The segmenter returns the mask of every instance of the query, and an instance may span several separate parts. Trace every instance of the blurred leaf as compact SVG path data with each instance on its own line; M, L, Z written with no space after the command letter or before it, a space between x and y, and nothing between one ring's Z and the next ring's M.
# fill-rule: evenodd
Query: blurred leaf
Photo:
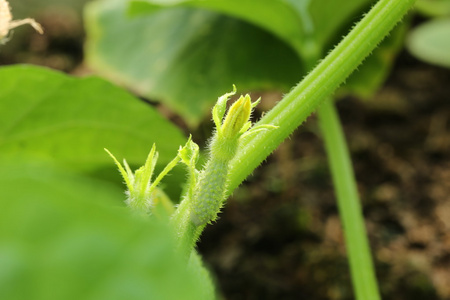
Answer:
M180 132L151 108L120 89L98 78L72 78L57 72L30 66L15 66L0 69L0 165L0 299L32 299L205 299L197 270L187 270L186 263L177 258L168 228L159 224L138 219L119 206L124 197L122 189L109 182L87 176L74 170L87 171L113 163L102 149L107 147L125 156L135 164L141 164L153 142L157 142L162 161L172 159L171 150L175 153L179 145L184 143L184 138Z
M445 18L443 19L436 19L425 23L417 27L412 31L410 33L407 40L407 47L412 54L420 59L430 63L450 68L450 18Z
M340 37L346 33L350 27L358 20L359 16L355 18L356 13L375 1L362 0L354 1L303 1L291 0L287 1L269 0L258 2L257 6L253 1L230 0L209 1L205 0L130 0L130 12L134 15L152 13L163 7L189 6L210 9L239 18L255 24L273 33L291 45L304 60L308 60L312 52L324 53L328 48L339 42ZM403 43L406 26L402 24L391 36L384 41L381 45L348 80L346 86L342 88L340 92L357 94L362 97L367 97L377 90L389 73L393 61ZM299 78L304 74L298 72Z
M426 16L433 17L439 17L450 16L450 0L419 0L418 2L417 0L415 7L418 12Z
M181 6L202 8L212 10L244 20L266 30L279 37L300 53L305 53L309 50L303 47L309 47L304 41L306 36L313 39L319 49L325 50L323 46L329 41L340 27L357 11L368 4L374 2L373 0L356 0L340 1L318 0L312 1L308 0L304 1L292 0L263 0L256 3L251 0L169 0L130 0L130 11L132 15L147 13L151 13L163 7L174 7Z
M29 183L40 186L38 190L51 190L50 194L56 195L65 201L86 201L111 205L122 205L124 198L124 194L122 189L110 182L88 177L81 174L56 165L54 162L46 160L39 160L35 158L27 158L23 157L19 160L10 160L3 157L0 160L0 185L2 188L0 191L0 201L19 201L31 193L40 194L36 190L34 191L29 189ZM10 187L17 186L16 190Z
M181 132L169 122L161 117L153 108L120 89L101 79L93 77L83 78L74 78L43 68L28 66L0 67L0 81L2 85L0 91L0 155L11 160L19 160L23 157L35 157L39 159L47 159L80 170L92 170L114 164L102 148L107 148L120 158L125 157L132 165L142 165L152 144L156 143L160 155L159 164L165 164L177 154L178 147L186 142Z
M309 55L311 51L323 52L329 47L338 42L340 38L357 19L351 16L374 1L325 1L303 1L291 0L287 1L269 0L258 2L257 6L253 1L230 0L209 1L201 0L131 0L130 5L130 12L134 15L153 12L164 7L189 6L210 9L239 18L255 24L273 33L291 45L294 49L298 47L299 55ZM390 71L393 60L403 44L406 26L402 23L396 31L380 45L358 70L347 81L341 92L355 94L361 97L368 97L379 88ZM299 73L299 77L304 74Z
M185 264L175 255L173 242L167 228L159 224L139 219L130 215L127 209L109 208L104 204L99 205L97 199L110 196L117 199L119 193L106 184L99 181L95 182L47 164L7 162L3 161L0 176L0 266L0 291L1 299L16 300L105 299L204 299L195 274L187 270Z
M150 15L130 19L125 16L126 1L96 1L86 7L86 26L88 33L86 49L88 63L103 75L132 88L141 94L162 101L179 114L193 127L202 119L219 96L231 90L233 82L241 90L280 88L287 91L298 79L301 68L298 58L286 45L269 34L243 22L208 11L181 8L166 10Z
M286 42L297 46L303 35L302 23L298 14L293 5L289 1L267 0L260 0L257 5L252 0L217 0L213 1L195 0L174 0L170 1L162 0L149 1L143 0L138 1L130 1L129 12L134 15L153 13L162 8L171 8L180 6L189 7L205 8L235 17L246 21L275 34Z
M131 0L128 12L136 17L129 19L124 18L126 8L123 1L110 2L98 1L91 4L86 11L88 32L87 55L88 63L105 76L132 88L142 94L162 101L184 117L190 125L195 125L209 109L219 95L228 91L233 82L242 90L259 89L277 89L286 91L305 75L306 69L300 65L299 60L308 62L326 52L360 18L360 12L375 1L369 0L337 1L296 1L264 0L255 5L254 1L160 0ZM400 48L402 34L395 34L361 66L359 74L350 79L348 88L341 90L368 97L380 85L387 75L395 55ZM289 46L297 56L283 48L282 42L269 37L257 38L262 33L247 24L215 14L211 11L242 19L274 34Z
M309 2L309 6L308 10L314 25L313 30L316 42L320 45L326 45L322 49L327 51L327 45L334 46L349 30L352 26L362 18L362 13L368 11L370 5L376 3L376 0L352 0L348 1L334 0L310 0L308 1L288 0L294 3Z
M409 27L409 20L407 20L397 25L397 26L391 33L365 61L358 69L354 71L346 81L345 85L338 90L337 94L354 94L361 98L368 98L376 92L383 83L389 74L397 54L403 47L406 32Z

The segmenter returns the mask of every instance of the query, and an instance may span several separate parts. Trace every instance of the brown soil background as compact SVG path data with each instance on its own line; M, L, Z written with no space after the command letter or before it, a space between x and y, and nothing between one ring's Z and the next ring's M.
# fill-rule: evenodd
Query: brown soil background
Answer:
M354 165L383 299L409 300L420 299L450 299L450 70L432 66L416 60L406 52L402 52L396 62L393 71L385 84L371 100L363 101L352 98L341 99L337 104L348 141ZM198 247L213 273L223 299L237 300L268 299L353 299L342 230L322 142L319 138L316 119L312 117L256 171L228 202L216 225L207 228ZM50 11L40 21L46 29L46 36L40 37L30 31L26 39L15 38L13 52L0 51L0 64L23 63L35 63L77 74L84 73L82 63L82 48L83 30L80 21L69 12L65 15ZM265 94L262 107L271 105L280 98L278 94Z

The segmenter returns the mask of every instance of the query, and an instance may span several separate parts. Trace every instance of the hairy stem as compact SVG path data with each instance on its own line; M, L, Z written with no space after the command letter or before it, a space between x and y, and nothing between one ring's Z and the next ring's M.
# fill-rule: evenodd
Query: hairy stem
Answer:
M357 67L373 50L414 4L415 0L380 0L336 47L333 51L328 54L308 75L268 113L255 125L268 124L279 126L278 130L265 131L251 136L242 142L236 156L230 163L229 186L229 193L235 189L262 161L311 114L325 98L331 94Z

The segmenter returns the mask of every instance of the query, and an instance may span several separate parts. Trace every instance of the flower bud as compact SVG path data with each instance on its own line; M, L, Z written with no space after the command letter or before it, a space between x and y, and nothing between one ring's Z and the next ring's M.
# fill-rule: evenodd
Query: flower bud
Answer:
M233 138L238 138L244 132L242 132L249 120L252 108L250 97L248 94L240 97L230 108L226 116L221 129L222 134L226 139Z

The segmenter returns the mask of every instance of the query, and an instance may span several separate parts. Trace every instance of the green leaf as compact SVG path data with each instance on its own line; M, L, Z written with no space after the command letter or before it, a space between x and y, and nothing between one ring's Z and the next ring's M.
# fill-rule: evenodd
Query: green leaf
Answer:
M133 15L152 13L164 7L169 8L183 6L203 8L212 10L239 18L257 25L274 34L289 44L307 64L311 64L309 60L314 59L324 53L337 42L359 18L356 14L376 1L364 0L342 1L301 1L293 0L285 1L273 0L259 1L257 6L253 1L229 0L210 1L206 0L175 0L171 1L159 0L131 0L129 12ZM388 74L393 61L402 44L406 26L402 24L365 62L359 69L347 82L346 86L342 88L341 92L355 94L362 97L369 97L382 83ZM299 69L298 78L303 74Z
M77 170L95 170L102 167L114 165L103 149L107 148L121 159L125 157L132 165L142 165L153 142L159 148L161 165L165 164L177 155L177 147L184 144L186 139L179 130L161 116L151 107L122 90L101 79L93 77L75 78L43 68L27 66L0 67L0 155L11 160L19 160L24 157L50 160Z
M162 101L185 118L191 126L195 126L209 110L217 96L229 90L230 85L234 83L242 90L275 89L286 91L306 73L306 65L314 65L314 60L327 51L360 17L359 13L371 4L374 0L330 1L296 1L264 0L255 5L254 1L222 0L217 1L199 0L132 0L128 11L135 18L125 18L127 8L124 1L97 1L88 6L86 13L88 40L86 49L88 63L100 73L137 91L142 95ZM361 75L346 90L366 96L376 89L386 76L394 56L398 50L398 37L366 62L369 67L361 66ZM281 40L275 39L247 24L222 15L241 19L271 33ZM285 49L288 45L297 56ZM302 66L300 60L306 62Z
M419 0L418 2L417 0L415 7L418 12L426 16L433 17L439 17L450 16L450 0Z
M420 59L432 64L450 68L450 18L445 18L443 19L436 19L425 23L419 26L412 31L410 33L407 40L407 47L412 54Z
M32 193L39 194L39 190L45 191L49 194L53 194L66 201L86 201L107 204L121 205L124 199L123 190L113 183L99 179L91 178L79 173L57 165L53 161L40 160L33 158L24 158L15 161L2 157L0 160L0 185L2 188L0 192L0 201L19 201ZM38 186L38 190L31 190L28 185Z
M89 65L103 75L129 87L147 97L162 101L179 114L193 127L208 113L218 96L230 90L235 83L241 91L256 89L289 89L299 78L300 63L293 51L282 42L271 35L244 22L209 11L179 8L171 10L162 10L154 14L131 18L124 16L128 5L123 1L96 1L87 6L85 14L87 33L86 55Z
M311 21L313 25L312 31L316 41L320 45L331 46L330 42L333 44L341 39L343 30L347 33L350 28L358 21L361 19L361 12L367 11L371 4L378 2L375 0L352 0L348 1L332 0L309 0L309 7L306 8L310 15ZM304 1L288 0L292 3Z
M152 13L164 7L175 7L179 6L203 8L215 11L235 17L256 25L274 34L289 43L297 44L303 35L302 23L299 16L291 4L287 1L259 0L257 6L253 0L217 0L213 1L191 0L181 0L169 1L161 0L151 1L141 0L139 1L131 1L129 11L131 15L135 15Z
M0 290L1 298L10 300L109 299L211 299L203 297L203 292L195 270L188 270L183 262L175 255L173 242L168 228L157 223L143 220L131 215L128 210L121 208L114 208L97 199L109 197L117 199L120 193L109 184L99 181L95 182L61 168L34 162L7 162L2 159L1 163L3 167L0 171L0 263Z
M373 3L373 0L360 0L340 1L318 0L312 1L308 0L304 1L292 0L285 1L279 0L266 0L258 1L257 5L253 0L173 0L169 1L163 0L130 0L130 14L135 15L145 13L152 13L163 7L175 7L179 6L203 8L215 11L244 20L266 30L279 37L300 53L305 53L310 50L304 48L309 47L305 42L305 38L312 38L314 42L320 49L324 50L322 46L326 44L347 20L351 16L369 3Z

